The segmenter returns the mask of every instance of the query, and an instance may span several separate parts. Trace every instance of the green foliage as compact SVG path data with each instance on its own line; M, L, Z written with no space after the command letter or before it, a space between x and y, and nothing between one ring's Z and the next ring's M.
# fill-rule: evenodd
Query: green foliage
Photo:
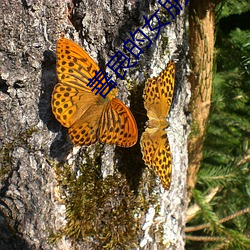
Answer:
M237 179L239 179L239 174L243 175L241 171L235 171L234 172L235 168L228 167L226 168L222 166L217 166L212 168L208 166L204 165L204 166L200 171L198 177L198 184L204 185L208 187L215 187L219 186L220 187L226 188L230 187L236 183L237 183Z
M221 4L223 5L219 7L221 7L222 8L221 17L225 17L234 14L240 14L249 10L250 10L250 5L248 0L223 0Z
M192 226L208 223L208 226L192 235L215 237L208 240L204 239L198 243L187 241L187 249L250 249L250 241L247 237L250 230L250 221L249 212L224 221L220 220L230 215L237 214L241 210L249 207L250 185L249 165L250 159L249 137L250 131L250 28L244 31L237 28L233 30L227 35L219 33L217 37L216 48L216 62L217 72L214 77L212 102L210 115L207 127L207 132L204 146L203 159L198 176L196 190L193 191L193 203L197 203L201 209L200 213L189 223ZM249 1L239 1L229 0L224 6L222 12L222 16L226 16L235 13L239 14L250 9ZM219 191L210 203L207 203L205 199L207 191L215 187L219 187Z
M202 215L201 219L205 221L203 222L209 222L210 227L208 228L213 234L215 230L221 231L219 230L222 229L223 226L219 223L219 220L217 216L213 211L212 205L206 202L205 199L205 198L201 191L199 191L196 189L194 189L193 192L193 196L198 205L200 206Z

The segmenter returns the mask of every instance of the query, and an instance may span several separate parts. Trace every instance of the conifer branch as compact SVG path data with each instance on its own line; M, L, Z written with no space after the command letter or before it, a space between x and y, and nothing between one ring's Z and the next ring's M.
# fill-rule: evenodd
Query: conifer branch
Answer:
M248 162L250 162L250 149L248 149L245 156L238 162L236 166L237 168L242 165Z
M232 214L232 215L222 218L224 219L219 220L219 223L223 223L233 219L237 217L246 213L250 212L250 207L249 207L247 208L246 208L242 210ZM208 227L210 227L210 223L205 223L207 224L204 224L192 227L187 227L185 230L185 232L189 232L198 231L204 229Z
M192 206L188 208L186 215L186 223L190 221L191 219L195 217L197 213L201 210L201 207L197 204L196 204L192 205ZM218 187L211 189L211 191L209 193L205 198L205 202L208 203L212 200L217 193L219 189L219 187Z
M221 241L225 241L228 239L225 237L218 237L202 236L196 236L186 235L186 239L189 240L196 241L211 242Z

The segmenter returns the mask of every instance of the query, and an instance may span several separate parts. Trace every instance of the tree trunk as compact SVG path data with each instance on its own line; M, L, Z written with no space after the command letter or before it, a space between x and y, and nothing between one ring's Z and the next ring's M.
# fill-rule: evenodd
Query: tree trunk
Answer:
M189 77L189 80L191 84L191 91L192 95L189 107L191 115L192 123L191 131L188 142L189 162L187 185L189 191L190 190L195 187L197 177L196 177L199 170L202 157L202 152L207 121L210 109L212 88L213 69L214 51L214 32L215 10L216 4L220 1L203 1L198 3L196 0L190 1L189 11L190 9L189 17L190 37L189 35L190 53L191 73ZM188 195L188 202L190 201L191 191Z
M61 1L1 0L0 13L0 56L1 60L0 71L0 145L1 149L0 162L1 196L0 249L105 249L184 249L184 243L187 155L187 135L188 127L184 110L188 103L189 93L187 81L187 37L185 27L187 8L184 1L180 1L183 10L173 20L156 1L90 1ZM123 40L130 38L129 32L141 28L145 22L143 15L148 18L159 9L160 21L173 21L169 25L162 27L159 37L155 40L153 34L149 36L154 42L134 67L128 70L126 81L112 78L117 82L119 90L119 98L129 105L136 119L140 136L144 129L146 119L146 112L143 107L142 91L147 78L157 74L164 68L170 58L176 61L176 83L173 103L169 118L170 125L168 133L173 159L172 183L169 192L163 189L158 178L143 164L139 143L128 149L98 144L87 147L73 147L68 139L67 130L59 125L51 111L51 93L57 81L55 62L55 44L62 34L80 44L98 63L100 67L110 72L105 65L118 50L123 51Z

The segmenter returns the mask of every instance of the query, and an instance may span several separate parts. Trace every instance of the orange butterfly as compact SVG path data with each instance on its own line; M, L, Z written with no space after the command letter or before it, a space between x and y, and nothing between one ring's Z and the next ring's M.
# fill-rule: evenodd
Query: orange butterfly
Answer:
M69 128L68 132L72 142L76 145L91 145L97 141L108 144L114 144L123 147L131 147L137 142L138 136L137 126L134 118L131 112L119 99L115 98L115 93L117 90L112 89L105 99L98 94L96 96L87 85L91 79L95 76L95 72L99 72L99 67L82 48L75 43L65 38L59 38L56 51L57 55L57 73L59 82L55 87L52 96L52 110L57 120L65 127Z
M140 142L143 159L146 165L153 168L159 176L162 184L165 189L169 189L171 181L172 165L172 161L169 142L165 130L168 126L166 119L170 109L173 95L175 75L175 66L173 61L170 61L167 65L165 69L160 73L158 77L154 77L146 82L143 94L144 102L145 109L147 110L147 115L149 119L147 128L142 134Z

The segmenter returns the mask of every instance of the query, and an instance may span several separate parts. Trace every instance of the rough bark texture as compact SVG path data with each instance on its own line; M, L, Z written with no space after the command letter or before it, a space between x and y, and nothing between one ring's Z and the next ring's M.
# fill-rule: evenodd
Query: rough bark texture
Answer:
M173 22L162 29L159 37L135 67L129 71L127 81L117 81L120 92L119 96L127 105L130 92L130 105L137 121L140 135L144 129L145 115L141 115L143 108L142 92L146 78L152 76L151 68L155 75L163 69L170 57L176 60L176 78L175 95L169 118L170 125L168 132L173 158L173 176L170 191L163 190L157 178L144 165L141 159L139 144L130 149L122 149L99 144L90 147L74 148L67 138L67 131L59 125L52 114L50 103L52 90L57 81L55 66L55 45L58 38L63 34L82 45L89 54L99 62L99 66L104 68L109 56L122 49L122 39L129 39L129 31L133 31L144 24L143 15L150 16L160 7L156 1L90 1L66 1L0 0L0 62L0 145L1 149L0 162L1 166L0 173L1 184L0 189L1 200L0 207L0 249L102 249L107 246L111 249L184 249L185 205L186 196L187 140L188 127L184 111L189 99L187 79L187 39L185 27L186 9L182 0L183 9ZM81 197L79 204L89 189L84 190L71 187L69 183L77 183L78 178L71 182L70 176L78 176L80 165L87 163L89 168L83 177L89 174L91 179L92 169L101 169L101 174L95 183L109 183L113 186L102 186L92 194L92 201L83 205L91 207L93 199L102 211L95 219L90 210L83 210L84 215L91 214L91 219L82 222L80 237L68 230L81 220L76 220L70 206L76 201L70 195L80 191ZM84 236L84 227L89 220L93 220L93 228ZM95 197L102 189L107 191L109 197ZM59 235L56 242L49 241L53 233ZM113 216L116 206L124 208ZM68 226L66 221L73 218L74 224ZM105 228L110 228L109 235L104 232ZM100 233L105 235L105 239L99 237ZM108 218L105 212L112 213ZM127 223L126 215L130 216Z
M202 157L202 152L204 140L206 125L210 109L212 88L213 67L214 53L214 25L216 1L203 1L198 3L196 0L194 0L190 2L189 20L190 34L189 38L190 50L190 55L191 73L189 79L191 86L192 97L190 103L190 108L192 123L191 132L188 143L189 159L187 186L190 190L196 185L196 177L199 170ZM191 194L190 192L188 196L190 198Z

